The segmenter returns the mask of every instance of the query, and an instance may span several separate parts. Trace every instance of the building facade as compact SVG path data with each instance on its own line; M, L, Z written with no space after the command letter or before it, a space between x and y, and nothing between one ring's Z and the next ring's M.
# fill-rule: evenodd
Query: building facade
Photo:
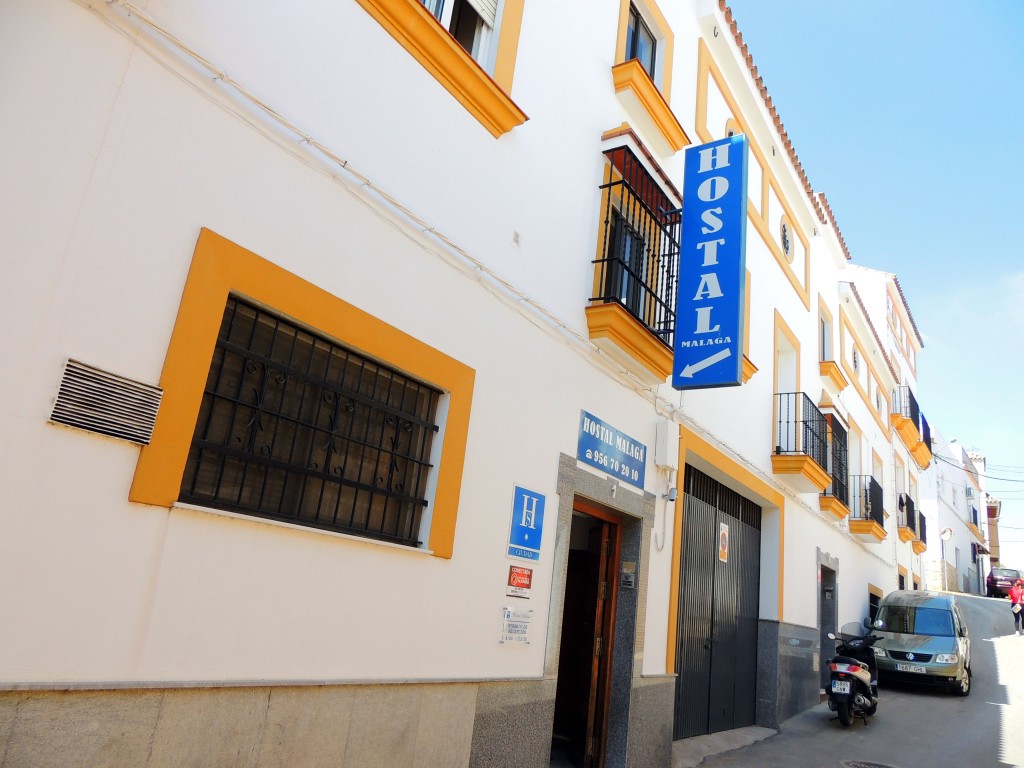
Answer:
M965 450L955 438L947 440L936 432L934 448L936 460L925 477L924 506L935 527L940 547L928 553L926 567L928 588L982 595L986 594L986 579L989 569L989 541L991 536L985 480L986 461L983 455Z
M923 345L896 277L855 266L825 195L812 190L726 3L602 0L587 7L520 0L305 0L289 4L12 0L0 9L3 168L4 347L17 368L1 382L6 502L0 513L0 570L8 629L0 639L0 725L7 764L548 766L554 753L591 766L668 766L672 740L754 724L772 727L819 701L832 629L868 615L885 592L920 586L936 523L921 505L933 442L917 403L916 357ZM696 306L696 331L715 344L738 343L738 386L678 390L671 385L678 288L701 267L680 251L686 148L742 135L747 143L746 254L739 285L742 339L716 341L712 310ZM711 299L722 286L702 275L693 299Z

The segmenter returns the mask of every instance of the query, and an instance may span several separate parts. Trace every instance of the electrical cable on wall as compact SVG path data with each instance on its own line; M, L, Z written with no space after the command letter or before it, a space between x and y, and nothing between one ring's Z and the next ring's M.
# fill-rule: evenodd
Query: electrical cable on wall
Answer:
M788 488L695 421L682 407L682 392L677 405L612 358L603 350L510 282L491 269L352 166L349 161L285 117L128 0L72 0L93 12L147 53L171 74L189 85L217 106L239 119L310 168L330 178L355 199L422 249L455 268L545 332L556 335L568 346L604 372L611 372L633 391L649 400L658 412L689 428L730 458L747 468L767 485L786 494L791 503L819 516L822 512L801 499L788 495ZM213 84L219 89L212 92L175 70L160 54L143 46L144 40L161 45L163 51L182 55L206 72L207 76L194 72L206 85ZM242 104L224 101L225 92L232 92L242 99ZM270 121L270 126L255 119L259 114ZM141 29L149 34L143 35L130 34ZM285 134L298 141L287 141Z

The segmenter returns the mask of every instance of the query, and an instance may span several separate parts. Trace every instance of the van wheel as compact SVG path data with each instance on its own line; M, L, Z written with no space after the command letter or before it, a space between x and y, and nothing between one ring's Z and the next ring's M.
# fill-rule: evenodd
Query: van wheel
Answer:
M836 704L837 712L839 720L843 726L850 726L852 723L852 715L848 699L843 701L837 701Z
M972 675L971 668L966 666L962 678L958 681L952 684L951 688L951 692L955 695L962 697L966 697L970 694L971 686L971 679Z

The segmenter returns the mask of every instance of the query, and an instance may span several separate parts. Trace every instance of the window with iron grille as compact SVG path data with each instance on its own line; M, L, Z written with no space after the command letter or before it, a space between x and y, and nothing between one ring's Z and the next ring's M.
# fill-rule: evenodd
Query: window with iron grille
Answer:
M427 502L425 496L440 391L233 296L227 302L182 482L179 500L301 525L415 546L419 545L420 521Z
M679 208L628 147L619 147L604 152L608 160L602 192L602 226L599 243L599 258L595 259L595 294L590 301L614 302L620 304L664 343L671 347L675 318L675 298L678 258Z

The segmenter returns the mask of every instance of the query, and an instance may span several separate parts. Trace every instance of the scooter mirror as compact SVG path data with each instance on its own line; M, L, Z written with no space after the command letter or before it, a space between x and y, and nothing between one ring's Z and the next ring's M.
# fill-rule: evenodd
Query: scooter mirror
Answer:
M828 634L827 632L827 637L831 640L836 640L836 636L834 633L830 632Z
M874 627L880 629L884 628L885 624L884 625L884 621L879 619L874 622Z

